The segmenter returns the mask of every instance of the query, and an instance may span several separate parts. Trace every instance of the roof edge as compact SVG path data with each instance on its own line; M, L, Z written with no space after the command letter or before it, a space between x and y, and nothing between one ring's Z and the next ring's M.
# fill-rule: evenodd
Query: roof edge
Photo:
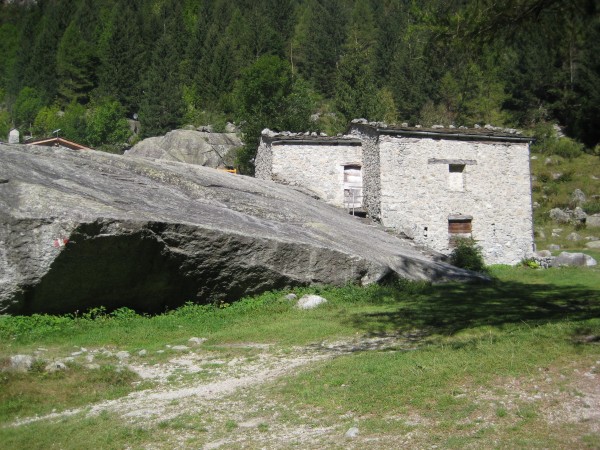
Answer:
M477 133L459 132L428 131L415 129L416 130L407 130L384 128L376 128L376 130L379 134L388 135L392 135L412 137L420 137L436 139L461 140L486 141L506 142L525 143L530 143L536 140L531 137L508 135L498 135Z

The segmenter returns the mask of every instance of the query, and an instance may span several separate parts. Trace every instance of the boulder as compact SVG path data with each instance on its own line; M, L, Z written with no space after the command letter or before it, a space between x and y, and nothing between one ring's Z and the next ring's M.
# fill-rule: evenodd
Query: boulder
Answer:
M587 199L585 194L579 189L575 189L571 196L571 203L578 206L586 202Z
M569 223L571 219L571 215L563 210L559 208L554 208L549 211L549 215L551 219L557 223Z
M183 130L173 130L164 136L148 138L138 143L124 153L127 155L182 162L215 168L234 165L235 149L240 147L244 144L235 133L213 133L209 131Z
M573 242L581 241L583 238L578 234L579 233L573 232L568 235L567 235L566 239L570 241L575 241Z
M8 139L8 143L11 144L18 144L20 141L20 134L18 130L17 129L13 129L9 132Z
M44 370L49 373L51 373L68 370L66 364L60 361L54 361L52 362L51 362L46 365Z
M600 228L600 214L593 214L595 215L591 215L587 216L586 221L586 227Z
M591 241L586 243L585 246L586 248L593 249L600 249L600 240L595 240L597 241Z
M322 304L326 303L327 301L326 299L320 296L307 294L299 299L296 306L300 309L313 309Z
M10 357L9 362L9 367L8 365L9 370L16 372L25 372L29 371L32 367L34 362L34 358L30 355L26 355L18 354L19 355L14 355Z
M0 151L0 178L9 181L0 185L0 313L24 314L37 312L66 313L102 306L109 310L124 307L151 313L164 311L191 301L203 303L235 300L269 290L321 284L342 285L353 283L366 284L400 277L433 281L477 279L481 276L435 260L409 243L284 185L179 162L124 156L90 150L78 151L57 148L3 145Z
M595 266L597 263L595 259L590 256L583 253L577 253L561 252L552 262L552 267L569 266Z
M573 210L572 215L575 223L579 222L580 223L586 223L587 215L583 209L578 206Z

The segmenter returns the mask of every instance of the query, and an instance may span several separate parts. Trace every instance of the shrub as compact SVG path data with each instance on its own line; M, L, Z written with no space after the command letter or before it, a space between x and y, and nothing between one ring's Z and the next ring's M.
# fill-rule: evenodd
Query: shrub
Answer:
M589 215L600 213L600 200L594 200L592 201L588 201L582 204L582 209Z
M548 172L542 172L538 174L538 177L537 177L540 182L546 183L552 180L552 175Z
M475 240L471 238L464 238L460 239L457 239L455 248L450 255L450 263L457 267L458 267L478 272L486 273L488 271L483 259L481 248L477 244Z
M520 262L519 266L526 268L535 269L539 269L542 267L540 263L533 258L526 258L528 259L524 259Z
M558 155L567 159L572 159L582 155L584 147L583 145L571 139L565 137L552 141L547 142L543 153L554 155Z

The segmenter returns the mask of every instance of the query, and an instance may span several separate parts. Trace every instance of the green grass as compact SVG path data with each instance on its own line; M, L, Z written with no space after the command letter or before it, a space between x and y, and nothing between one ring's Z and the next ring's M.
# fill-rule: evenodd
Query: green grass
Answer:
M566 239L570 233L576 232L583 237L590 236L600 237L600 229L588 227L576 227L571 224L557 224L550 220L548 213L553 208L568 208L573 209L576 205L572 202L571 195L577 188L582 190L588 199L581 207L589 214L597 213L600 200L593 197L600 195L600 180L598 176L600 172L600 159L596 156L582 153L576 158L568 159L555 155L548 155L537 153L531 153L536 159L531 160L531 171L536 180L532 183L533 195L533 201L540 205L534 212L534 221L536 233L536 243L539 249L545 249L551 244L559 244L563 249L580 250L585 248L586 239L575 242ZM558 236L551 236L554 229L563 229L557 232ZM544 232L545 238L540 237L540 230ZM553 179L560 174L562 174L559 178Z
M256 435L249 436L246 446L265 446L259 438L276 432L278 426L330 427L342 434L357 422L366 448L429 447L596 448L599 437L583 424L549 424L545 415L557 395L578 396L572 384L575 369L582 373L600 359L600 345L585 342L582 337L600 334L600 267L536 270L523 267L492 266L493 282L484 284L449 284L405 283L387 286L329 288L298 290L322 295L330 301L313 311L298 311L279 291L223 307L190 305L152 318L124 310L109 315L101 311L76 317L0 317L0 359L44 347L49 355L68 354L78 347L136 351L143 348L154 353L138 360L153 364L174 356L174 352L156 353L167 345L185 344L192 335L209 339L201 346L207 369L211 358L226 360L237 357L257 358L261 351L292 352L293 347L359 336L402 335L420 331L411 351L373 351L357 352L318 363L299 373L243 394L257 415ZM151 443L169 449L173 433L186 432L185 442L200 448L211 436L224 437L248 432L238 425L247 419L232 412L224 417L216 417L210 407L200 407L195 417L183 414L146 429L127 424L108 414L89 418L79 416L16 427L0 427L0 438L6 448L76 448L84 442L99 448L141 448ZM110 368L99 371L78 368L51 376L35 370L25 374L0 374L0 424L23 417L76 407L103 399L119 397L135 389L133 375ZM199 382L212 374L174 375L174 382ZM273 346L269 351L229 346L247 343L267 343ZM323 439L324 448L344 447L340 441ZM107 356L105 364L115 363ZM414 441L403 441L408 434ZM536 399L538 393L549 394Z

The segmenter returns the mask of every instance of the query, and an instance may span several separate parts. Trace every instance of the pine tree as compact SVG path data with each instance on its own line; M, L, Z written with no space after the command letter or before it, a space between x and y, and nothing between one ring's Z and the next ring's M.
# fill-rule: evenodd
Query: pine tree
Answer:
M129 0L122 0L117 3L111 18L110 32L102 49L101 56L101 66L99 72L99 91L101 95L115 98L121 103L129 116L139 111L142 92L142 75L146 70L146 49L142 35L142 14L139 8L138 2Z
M180 125L184 112L182 82L180 68L181 56L184 48L184 39L180 36L181 6L176 0L164 2L158 15L154 19L155 29L159 30L159 37L155 44L144 85L139 117L142 124L142 132L144 136L155 136L166 132Z
M374 79L374 63L375 59L373 49L375 41L376 31L372 12L368 3L358 1L354 6L348 28L344 54L339 62L335 88L335 99L337 108L347 120L360 117L375 120L379 114L377 107L377 89Z
M58 94L63 104L67 104L73 101L84 104L88 102L90 93L95 86L95 71L97 63L95 56L95 50L92 44L86 41L77 22L73 21L67 28L59 44L56 59L56 69L58 77Z
M299 17L292 42L291 57L292 64L304 78L310 81L317 91L327 96L332 96L334 91L336 67L342 53L342 48L346 38L345 28L347 12L341 0L333 0L326 2L320 2L316 0L307 0L303 7L299 9Z

